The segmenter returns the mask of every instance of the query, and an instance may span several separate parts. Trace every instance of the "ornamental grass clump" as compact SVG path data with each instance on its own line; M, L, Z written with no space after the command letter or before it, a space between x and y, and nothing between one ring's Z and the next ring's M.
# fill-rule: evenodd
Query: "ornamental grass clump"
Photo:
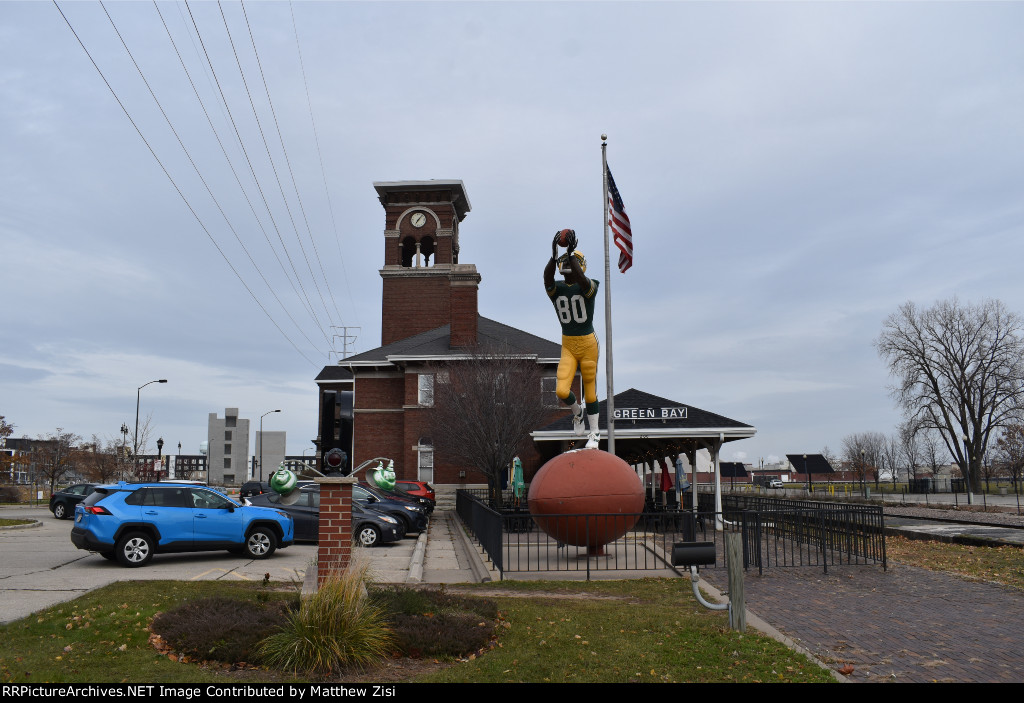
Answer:
M367 565L353 563L344 571L330 576L315 594L303 600L299 610L289 614L281 630L264 639L259 648L262 661L268 665L298 673L326 676L343 669L365 669L389 655L393 648L393 638L383 611L366 596L365 582L367 575Z

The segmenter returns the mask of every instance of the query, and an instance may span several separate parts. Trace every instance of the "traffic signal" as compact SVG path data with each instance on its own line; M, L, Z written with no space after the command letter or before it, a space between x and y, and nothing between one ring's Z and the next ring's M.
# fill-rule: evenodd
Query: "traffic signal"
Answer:
M324 391L322 398L320 433L320 445L322 460L322 472L327 475L336 475L347 476L351 471L351 465L354 411L353 406L353 391Z

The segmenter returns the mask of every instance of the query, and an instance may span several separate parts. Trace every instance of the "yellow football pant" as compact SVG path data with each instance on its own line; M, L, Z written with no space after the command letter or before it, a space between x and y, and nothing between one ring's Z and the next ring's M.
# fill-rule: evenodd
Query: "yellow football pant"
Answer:
M559 399L565 401L570 394L573 379L578 367L582 376L584 397L585 403L597 403L596 381L597 369L599 357L599 343L595 333L582 336L562 336L562 348L560 361L557 370L557 378L556 393Z

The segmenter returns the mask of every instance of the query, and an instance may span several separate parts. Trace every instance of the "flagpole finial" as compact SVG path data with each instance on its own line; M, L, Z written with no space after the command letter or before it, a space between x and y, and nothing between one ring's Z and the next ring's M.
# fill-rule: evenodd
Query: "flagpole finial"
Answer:
M607 135L606 134L602 134L601 136L601 140L604 141L608 140L607 139Z

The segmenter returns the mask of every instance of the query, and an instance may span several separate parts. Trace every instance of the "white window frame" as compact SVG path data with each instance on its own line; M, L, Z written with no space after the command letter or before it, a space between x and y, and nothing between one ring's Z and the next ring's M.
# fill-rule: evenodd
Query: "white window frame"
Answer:
M417 405L424 407L434 407L434 392L435 374L418 374L418 392Z

